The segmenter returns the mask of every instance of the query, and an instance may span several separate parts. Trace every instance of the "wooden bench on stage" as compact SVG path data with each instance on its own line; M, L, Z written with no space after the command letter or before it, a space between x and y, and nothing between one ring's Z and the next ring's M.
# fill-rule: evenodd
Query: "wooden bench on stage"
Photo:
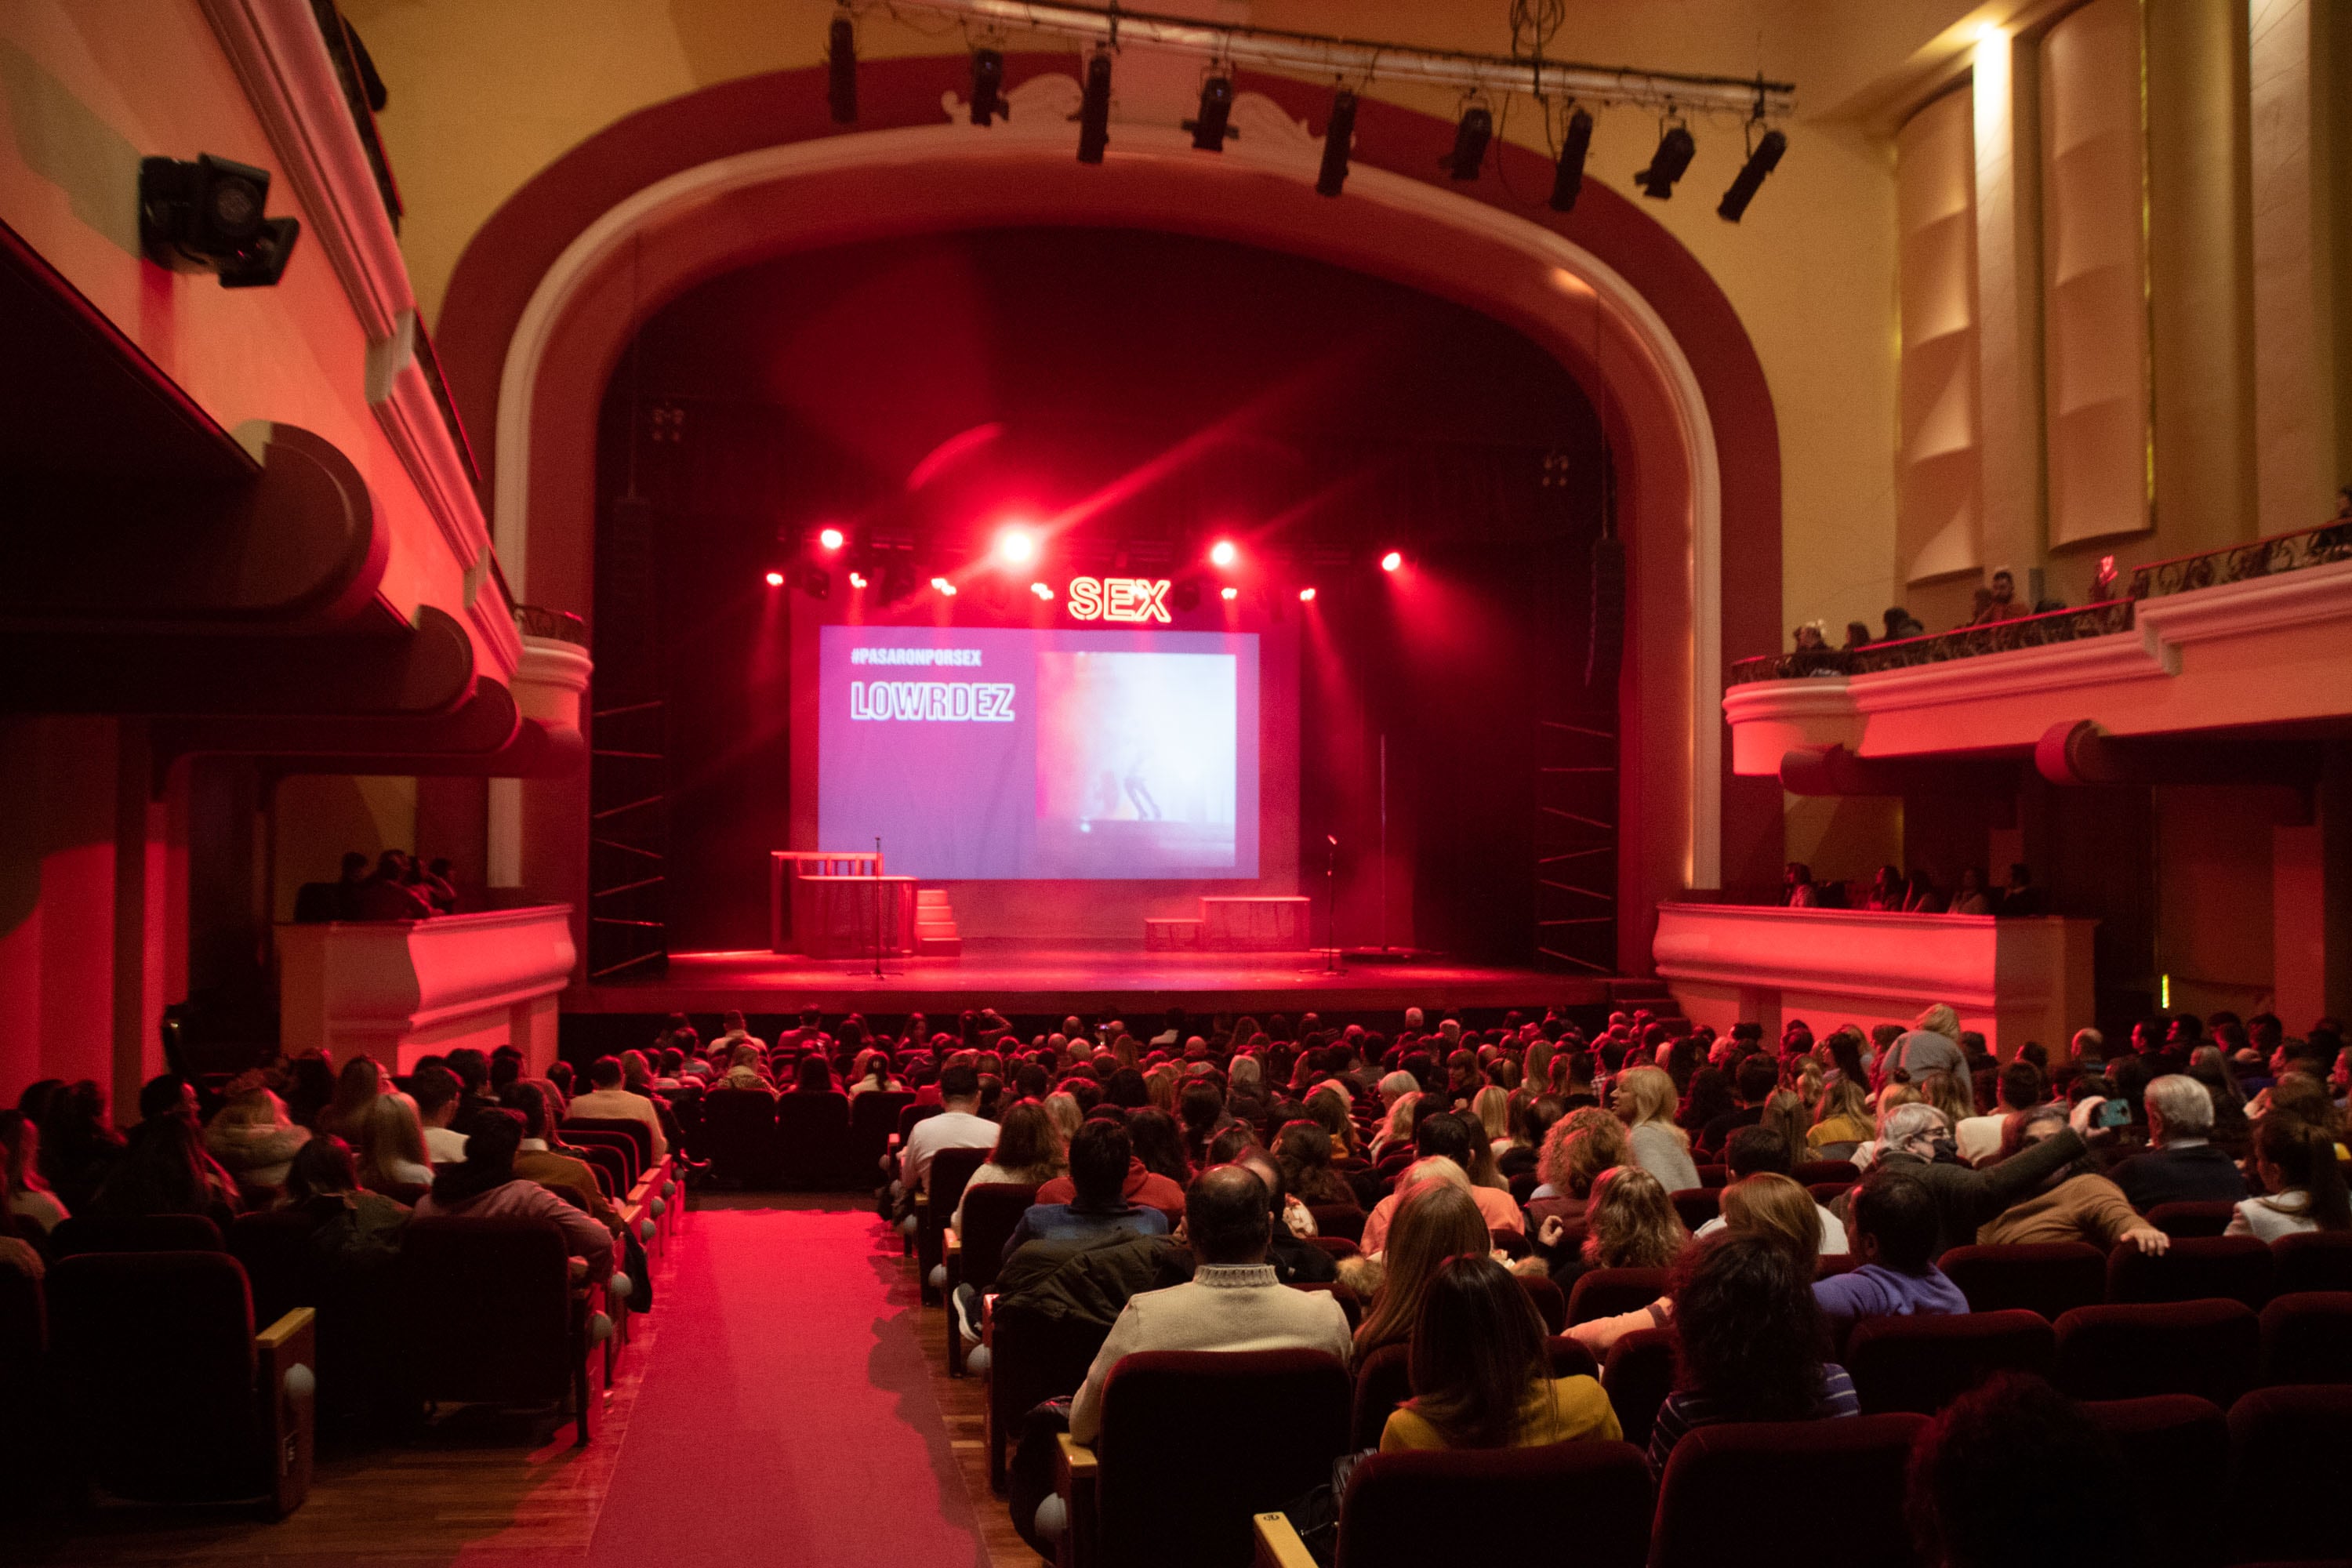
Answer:
M1200 900L1201 915L1199 944L1203 950L1303 952L1308 949L1309 899L1300 896L1203 897Z
M882 856L877 852L773 852L771 856L771 952L793 952L819 959L868 957L876 953L878 934L883 955L904 955L914 951L918 879L884 875Z

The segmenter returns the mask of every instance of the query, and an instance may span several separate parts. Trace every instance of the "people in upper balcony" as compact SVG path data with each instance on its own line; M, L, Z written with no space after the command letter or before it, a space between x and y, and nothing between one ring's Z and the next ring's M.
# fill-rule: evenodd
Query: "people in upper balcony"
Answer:
M1885 610L1882 618L1885 630L1881 640L1889 641L1904 639L1926 635L1926 627L1905 606L1895 605Z
M1896 868L1891 865L1882 865L1875 875L1864 906L1867 910L1900 911L1906 908L1908 893L1908 886Z
M2021 862L2010 864L2007 881L1999 891L1998 912L2006 916L2039 916L2048 912L2046 891L2033 883L2032 869Z
M1956 914L1984 915L1995 912L1992 898L1986 890L1984 876L1972 866L1962 870L1958 884L1946 911Z
M1810 867L1801 862L1790 861L1785 866L1783 889L1780 902L1783 907L1816 907L1822 902L1820 893L1813 882Z

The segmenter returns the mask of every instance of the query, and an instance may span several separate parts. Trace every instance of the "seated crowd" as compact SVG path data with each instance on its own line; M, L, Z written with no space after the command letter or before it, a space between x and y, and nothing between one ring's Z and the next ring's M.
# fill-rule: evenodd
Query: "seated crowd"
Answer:
M460 902L450 858L442 856L428 860L395 848L383 850L373 865L362 851L345 852L337 881L305 884L298 895L295 920L303 922L420 920L457 911Z
M1243 1018L1190 1032L1179 1014L1150 1042L1112 1023L1090 1037L1076 1020L1024 1044L992 1013L909 1048L851 1024L856 1048L824 1039L868 1088L904 1083L919 1102L884 1199L905 1215L949 1149L987 1152L957 1202L992 1183L1034 1189L1030 1207L1003 1242L988 1297L966 1286L951 1300L961 1338L976 1352L992 1312L1030 1307L1094 1315L1107 1332L1084 1380L1047 1413L1083 1446L1100 1435L1105 1386L1122 1357L1145 1350L1317 1350L1356 1368L1386 1345L1407 1348L1412 1394L1379 1431L1380 1448L1519 1447L1623 1435L1601 1384L1589 1375L1555 1375L1530 1277L1560 1289L1654 1270L1654 1300L1570 1323L1564 1335L1602 1365L1618 1342L1644 1330L1671 1335L1675 1375L1644 1442L1658 1474L1689 1431L1724 1422L1837 1419L1862 1409L1836 1352L1857 1322L1969 1312L1969 1300L1938 1264L1955 1247L2059 1241L2162 1255L2173 1240L2150 1212L2172 1200L2227 1201L2226 1234L2261 1238L2352 1228L2343 1168L2347 1061L2332 1019L2291 1040L2274 1017L2173 1017L2143 1024L2112 1060L2097 1031L2081 1031L2060 1060L2034 1043L2001 1064L1940 1005L1905 1027L1812 1032L1792 1020L1775 1045L1745 1024L1727 1034L1621 1014L1591 1038L1559 1015L1478 1032L1411 1015L1396 1035ZM1041 1547L1069 1523L1044 1473L1014 1464L1013 1522ZM2030 1423L2080 1421L2047 1386L2002 1386L1976 1399L1968 1420L2013 1407ZM1956 1442L1957 1408L1936 1440Z

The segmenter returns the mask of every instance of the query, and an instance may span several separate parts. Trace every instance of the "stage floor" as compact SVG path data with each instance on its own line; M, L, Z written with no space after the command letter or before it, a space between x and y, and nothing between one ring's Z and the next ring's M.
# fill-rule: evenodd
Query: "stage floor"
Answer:
M984 1004L1009 1014L1124 1012L1146 1016L1178 1004L1196 1012L1349 1012L1419 1005L1430 1009L1603 1005L1624 981L1464 963L1438 955L1349 955L1344 973L1326 973L1322 952L1147 952L1139 943L1034 943L971 941L958 958L887 958L877 981L871 961L817 961L759 951L672 954L667 975L656 981L597 983L565 994L564 1012L598 1014L704 1013L734 1008L772 1014L811 1005L831 1014L852 1010L880 1015L952 1012Z

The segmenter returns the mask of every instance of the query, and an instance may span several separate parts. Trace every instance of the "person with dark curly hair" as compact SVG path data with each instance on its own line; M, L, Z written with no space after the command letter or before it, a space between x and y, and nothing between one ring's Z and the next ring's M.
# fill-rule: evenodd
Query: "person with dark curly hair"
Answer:
M1731 1422L1808 1420L1860 1415L1858 1397L1843 1368L1824 1359L1827 1323L1811 1293L1810 1273L1782 1241L1763 1236L1729 1234L1694 1249L1678 1267L1670 1290L1676 1347L1676 1386L1657 1413L1647 1456L1654 1469L1662 1474L1675 1447L1687 1432L1703 1426Z
M1922 1562L1942 1568L2115 1568L2142 1561L2148 1544L2127 1467L2112 1436L2079 1406L2036 1376L2007 1373L1960 1396L1922 1434L1911 1456L1905 1504Z

